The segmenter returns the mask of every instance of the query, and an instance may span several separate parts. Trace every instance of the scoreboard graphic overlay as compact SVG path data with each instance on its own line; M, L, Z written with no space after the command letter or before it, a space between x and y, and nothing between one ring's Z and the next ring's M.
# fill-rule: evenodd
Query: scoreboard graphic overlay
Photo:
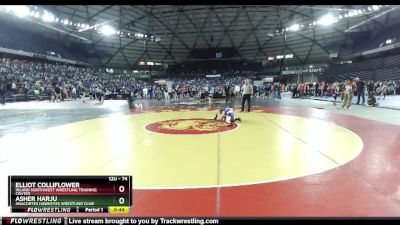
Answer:
M8 184L9 186L9 200L8 204L12 213L128 213L132 202L131 188L132 186L132 176L9 176Z

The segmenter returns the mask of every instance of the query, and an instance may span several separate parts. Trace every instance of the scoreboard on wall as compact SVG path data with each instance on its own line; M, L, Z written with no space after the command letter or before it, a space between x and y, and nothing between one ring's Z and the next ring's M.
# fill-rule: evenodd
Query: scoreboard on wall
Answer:
M128 213L132 203L132 195L131 191L132 185L132 176L8 176L8 203L12 213Z

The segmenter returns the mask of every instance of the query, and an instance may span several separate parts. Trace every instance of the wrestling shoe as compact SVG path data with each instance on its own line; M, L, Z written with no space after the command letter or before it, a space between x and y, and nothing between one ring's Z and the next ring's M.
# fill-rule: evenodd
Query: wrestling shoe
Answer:
M214 120L217 120L218 116L218 114L216 114L214 118Z
M242 122L240 118L238 118L240 117L236 118L236 121Z

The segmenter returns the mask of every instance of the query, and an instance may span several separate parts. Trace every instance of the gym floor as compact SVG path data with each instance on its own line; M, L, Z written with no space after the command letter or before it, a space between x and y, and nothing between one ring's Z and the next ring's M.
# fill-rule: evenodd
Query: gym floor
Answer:
M400 115L398 110L375 108L354 105L350 110L341 109L330 102L284 98L279 101L271 99L253 99L253 111L240 113L240 99L232 100L228 105L235 108L235 112L243 121L234 126L229 127L212 119L219 108L225 106L224 101L203 102L199 100L164 101L152 100L136 101L142 105L129 111L126 101L107 101L103 104L72 102L55 103L41 102L15 103L0 107L0 215L10 215L7 205L7 175L133 175L133 206L130 213L121 216L276 216L400 216L400 151Z

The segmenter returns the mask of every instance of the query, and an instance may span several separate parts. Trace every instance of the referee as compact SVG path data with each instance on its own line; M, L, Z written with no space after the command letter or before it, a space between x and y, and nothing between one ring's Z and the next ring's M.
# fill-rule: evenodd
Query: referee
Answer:
M243 91L242 96L242 107L240 112L243 112L244 110L244 106L247 99L248 106L248 110L246 111L250 112L251 102L251 96L253 92L253 88L251 84L249 84L249 80L245 80L245 84L242 87Z
M229 97L230 93L230 83L228 84L227 82L224 87L225 93L225 100L227 104L229 99L230 95Z

